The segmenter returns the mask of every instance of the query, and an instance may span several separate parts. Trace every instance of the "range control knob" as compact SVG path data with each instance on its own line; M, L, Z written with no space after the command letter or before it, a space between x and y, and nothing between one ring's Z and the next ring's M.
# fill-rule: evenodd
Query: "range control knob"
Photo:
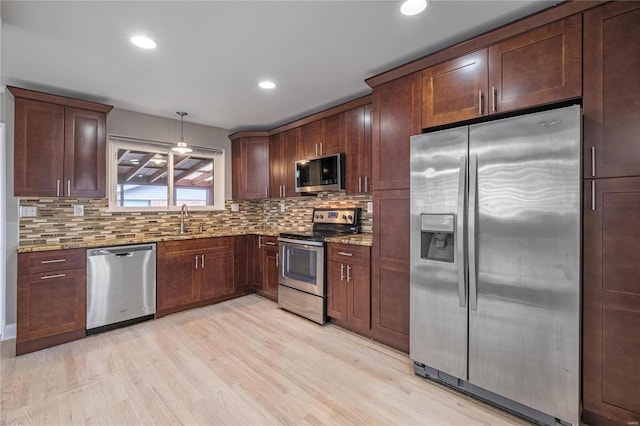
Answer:
M348 215L348 219L350 220L354 220L353 219L352 215Z
M342 215L342 219L345 220L347 219L347 216L346 215Z

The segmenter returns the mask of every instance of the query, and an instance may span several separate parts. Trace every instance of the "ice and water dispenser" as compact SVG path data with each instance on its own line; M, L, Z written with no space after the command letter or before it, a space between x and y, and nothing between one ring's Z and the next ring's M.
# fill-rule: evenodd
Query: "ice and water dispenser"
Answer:
M431 260L452 263L454 262L454 245L455 237L454 233L455 225L455 214L421 214L420 218L421 242L421 258L427 260Z

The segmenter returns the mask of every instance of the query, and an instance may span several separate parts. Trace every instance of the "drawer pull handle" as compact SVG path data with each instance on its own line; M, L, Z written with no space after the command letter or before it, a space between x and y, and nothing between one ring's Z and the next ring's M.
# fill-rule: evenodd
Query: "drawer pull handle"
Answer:
M53 259L51 260L45 260L41 261L41 264L45 264L56 263L64 262L67 260L65 259Z
M66 277L66 274L53 274L55 275L51 275L41 276L40 278L41 280L52 279L57 278Z
M277 244L274 242L267 241L266 244L267 245L274 246Z
M346 252L340 251L338 253L339 255L348 256L350 257L353 256L353 253Z

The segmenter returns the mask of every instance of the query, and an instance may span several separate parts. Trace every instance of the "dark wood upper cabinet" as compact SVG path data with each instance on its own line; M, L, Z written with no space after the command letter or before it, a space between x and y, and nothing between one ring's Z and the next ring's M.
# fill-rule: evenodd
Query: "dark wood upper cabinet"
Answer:
M583 326L583 422L595 425L618 424L637 424L640 420L640 332L640 259L640 222L637 215L640 210L640 177L586 181L584 192L584 201ZM594 196L592 200L592 184Z
M482 50L451 60L427 69L422 72L422 127L429 127L466 120L487 114L487 87L488 75L487 58L488 52L486 48Z
M68 196L89 197L104 197L106 193L105 181L106 173L106 118L105 113L66 107L65 112L65 145L64 176Z
M346 161L346 169L345 174L346 182L345 186L347 194L366 194L371 192L371 115L372 109L370 103L356 108L344 113L344 121Z
M270 178L270 167L269 163L270 155L269 138L266 132L241 132L230 136L232 143L232 191L234 199L259 199L268 198L269 194Z
M319 148L320 155L324 156L334 154L345 152L344 116L344 115L345 114L337 114L322 120L322 137L321 144Z
M60 186L63 181L64 137L64 107L48 103L25 99L15 98L15 117L14 138L15 142L14 167L14 196L38 196L53 197L60 196Z
M409 158L410 152L409 137L421 133L421 72L412 74L373 88L372 169L372 190L403 189L409 189Z
M466 120L495 113L510 111L580 97L582 93L581 67L582 63L581 17L576 15L543 26L477 51L442 63L426 69L422 73L422 127L427 128Z
M111 106L72 99L9 86L9 89L15 98L14 169L14 196L57 197L92 197L97 198L106 197L106 113L111 110Z
M640 175L640 144L637 139L640 134L640 80L638 76L640 69L640 3L621 1L610 3L584 13L584 168L585 178L636 176Z
M582 93L582 20L580 15L575 15L543 26L489 47L489 96L488 107L490 113L508 111L580 97Z
M317 157L321 155L320 150L320 145L322 142L322 121L318 120L301 126L299 131L298 146L298 155L300 157L295 160L303 160Z
M287 131L270 136L269 141L270 170L269 187L269 198L275 198L293 197L298 195L295 191L295 162L297 157L299 128L295 128Z

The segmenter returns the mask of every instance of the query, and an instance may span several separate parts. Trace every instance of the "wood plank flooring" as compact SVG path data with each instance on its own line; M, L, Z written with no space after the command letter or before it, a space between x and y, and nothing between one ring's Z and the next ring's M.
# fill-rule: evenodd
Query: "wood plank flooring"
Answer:
M275 303L254 294L241 298L109 332L15 358L15 341L1 343L1 424L65 425L70 424L94 425L185 424L191 425L334 424L523 425L528 424L495 408L414 375L410 359L404 354L331 325L322 326L279 309Z

